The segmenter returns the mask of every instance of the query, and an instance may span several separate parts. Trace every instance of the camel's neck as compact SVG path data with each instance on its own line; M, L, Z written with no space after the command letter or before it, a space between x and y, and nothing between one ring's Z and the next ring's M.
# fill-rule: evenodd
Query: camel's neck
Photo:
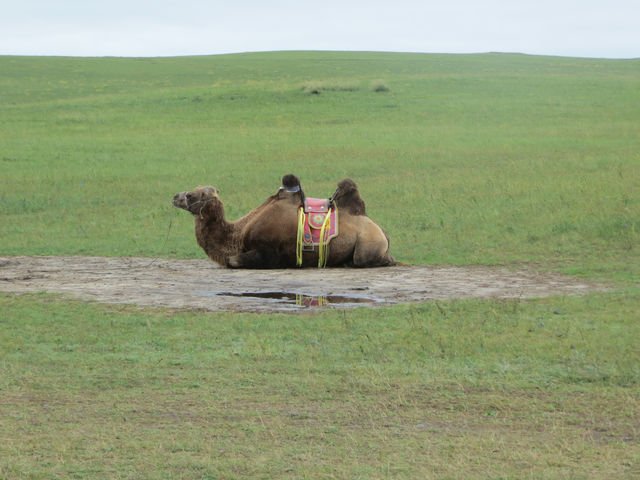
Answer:
M195 215L195 230L197 242L205 251L210 258L221 265L225 266L229 257L238 253L240 248L239 242L236 234L238 230L237 225L226 220L222 203L218 202L209 205L205 208L200 213Z
M226 266L228 258L241 252L243 245L243 232L246 225L269 205L276 200L277 196L271 196L259 206L243 217L234 222L228 222L225 217L224 208L219 200L210 203L200 212L195 215L195 228L197 241L211 259L221 265Z

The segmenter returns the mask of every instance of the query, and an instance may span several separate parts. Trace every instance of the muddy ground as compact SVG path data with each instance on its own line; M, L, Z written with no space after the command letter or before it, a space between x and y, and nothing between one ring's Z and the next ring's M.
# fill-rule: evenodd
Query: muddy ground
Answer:
M214 311L289 312L310 311L319 308L346 308L358 306L377 306L458 298L514 298L519 299L557 295L579 295L604 288L593 283L567 276L538 272L529 268L512 269L501 267L471 266L467 267L403 266L373 269L346 269L230 270L221 268L208 260L176 260L122 257L48 256L0 256L0 291L13 293L42 292L62 294L72 298L109 303Z

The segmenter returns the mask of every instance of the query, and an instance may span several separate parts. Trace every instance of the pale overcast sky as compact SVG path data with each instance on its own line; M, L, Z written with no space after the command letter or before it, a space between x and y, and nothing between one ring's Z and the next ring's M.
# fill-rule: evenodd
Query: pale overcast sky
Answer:
M585 57L640 58L640 0L368 0L289 1L285 0L178 0L0 0L0 55L124 56L175 56L282 50L350 50L452 53L486 52L490 51Z

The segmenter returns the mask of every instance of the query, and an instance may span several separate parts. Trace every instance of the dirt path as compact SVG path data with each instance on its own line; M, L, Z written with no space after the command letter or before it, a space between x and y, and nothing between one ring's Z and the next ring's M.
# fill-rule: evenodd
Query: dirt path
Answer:
M513 270L501 267L461 267L409 266L373 269L283 270L229 270L220 268L208 260L174 260L122 257L0 256L0 291L15 293L44 291L63 294L80 299L109 303L120 303L159 307L198 309L214 311L285 312L310 310L314 307L341 308L366 305L373 306L444 299L489 297L496 298L525 298L558 295L578 295L603 288L598 285L567 276L537 272L529 269Z

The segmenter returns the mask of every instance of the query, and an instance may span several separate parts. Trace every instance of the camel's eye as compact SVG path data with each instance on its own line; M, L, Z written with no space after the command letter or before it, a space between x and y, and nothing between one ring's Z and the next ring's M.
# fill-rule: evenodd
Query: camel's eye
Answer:
M188 192L186 196L188 201L191 202L193 199L193 194L189 193Z

